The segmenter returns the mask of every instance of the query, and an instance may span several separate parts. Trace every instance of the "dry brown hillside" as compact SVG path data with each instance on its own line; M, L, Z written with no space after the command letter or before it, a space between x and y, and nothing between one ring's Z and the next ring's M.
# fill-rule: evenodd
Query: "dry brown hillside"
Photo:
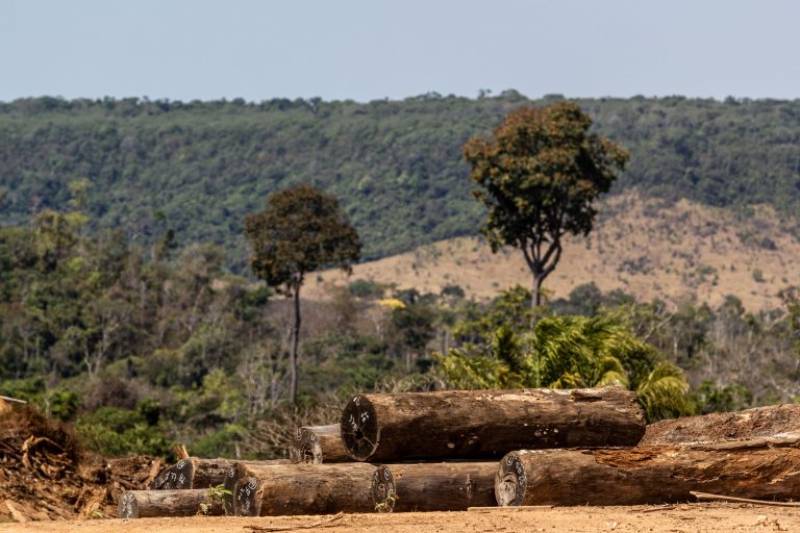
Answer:
M780 305L779 291L787 286L800 284L800 243L788 230L798 222L780 217L769 207L756 207L747 215L683 201L670 203L632 193L613 197L600 206L601 216L590 238L574 238L567 241L560 265L544 284L554 297L566 296L575 286L593 281L603 290L622 289L644 300L659 298L672 302L694 300L716 305L728 294L737 295L748 309L755 311ZM437 292L450 283L460 285L468 295L479 299L490 298L503 289L518 284L529 286L529 274L519 253L511 249L493 255L488 245L476 238L456 238L421 247L411 252L358 265L350 279L367 279L382 283L396 283L398 288L413 288L425 292ZM345 283L345 277L340 271L327 271L310 280L306 294L312 298L325 298L327 285Z

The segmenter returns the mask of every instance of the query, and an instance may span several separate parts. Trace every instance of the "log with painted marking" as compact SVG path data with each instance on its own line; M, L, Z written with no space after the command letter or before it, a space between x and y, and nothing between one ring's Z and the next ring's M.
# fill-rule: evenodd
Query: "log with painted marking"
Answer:
M248 475L237 480L234 488L233 511L236 515L251 516L348 513L390 511L394 488L390 481L378 477L376 467L366 463L340 463L336 464L301 464L258 466L252 465L239 467L242 471L246 470Z
M486 458L499 457L513 450L541 448L634 446L645 432L645 419L634 393L617 387L564 390L538 389L499 391L448 391L390 394L367 394L354 397L345 407L341 422L343 440L349 455L353 460L387 462L411 459L462 458Z
M224 483L226 475L234 464L240 461L220 458L210 459L205 459L193 457L188 457L162 470L151 483L150 488L156 490L170 490L199 489L218 486ZM288 464L289 460L280 459L266 461L271 464Z
M339 424L319 426L305 426L298 429L294 445L291 451L290 456L294 462L313 464L341 462L347 462L351 460L343 443Z
M124 491L118 503L118 517L123 518L170 517L202 515L214 516L224 514L222 499L215 491L207 489L184 489L182 490L140 490Z
M495 483L495 495L499 506L556 505L635 505L693 501L692 491L701 491L738 497L771 500L794 500L800 495L800 448L767 448L752 450L707 450L655 447L611 450L532 450L511 452L501 460Z
M456 461L443 463L417 463L382 465L378 469L378 477L387 481L390 486L394 486L396 497L392 499L394 512L415 511L453 511L466 510L470 507L496 506L494 484L498 468L498 461L482 462L463 462Z

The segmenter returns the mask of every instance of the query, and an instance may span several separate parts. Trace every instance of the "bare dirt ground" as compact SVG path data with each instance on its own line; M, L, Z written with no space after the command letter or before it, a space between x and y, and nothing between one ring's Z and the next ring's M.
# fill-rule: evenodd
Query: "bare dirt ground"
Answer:
M612 531L617 532L690 533L800 531L800 508L787 508L715 503L711 504L684 504L672 506L538 508L530 509L496 509L484 511L345 515L322 517L309 516L248 518L244 517L204 517L121 520L100 520L33 522L22 524L0 523L0 531L7 533L40 532L114 533L166 533L189 532L204 533L270 531L323 531L327 533L465 533L562 532L567 533Z

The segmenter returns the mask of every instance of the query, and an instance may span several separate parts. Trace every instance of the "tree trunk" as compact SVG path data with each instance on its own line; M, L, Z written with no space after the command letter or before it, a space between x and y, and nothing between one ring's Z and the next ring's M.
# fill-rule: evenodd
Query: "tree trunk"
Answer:
M236 515L253 516L311 514L331 514L341 512L372 512L391 509L390 500L395 491L390 482L377 477L377 470L375 466L363 463L343 463L311 465L298 464L281 466L248 467L250 475L237 481L234 493L233 510Z
M213 495L208 489L194 489L190 490L139 490L127 491L122 494L118 506L118 517L123 518L168 517L203 515L215 516L224 514L221 498Z
M154 490L173 490L200 489L218 486L224 483L226 475L237 461L219 458L215 459L204 459L192 457L179 461L175 464L163 469L148 487ZM288 464L287 460L270 461L271 464Z
M320 426L305 426L298 429L295 442L290 454L294 462L315 464L339 462L346 462L350 460L341 437L341 432L339 424Z
M545 272L533 272L533 280L532 293L531 306L534 310L542 305L542 288L543 282L546 276Z
M396 499L392 499L394 512L417 511L459 511L474 506L496 506L494 483L498 468L496 460L489 462L464 462L397 464L379 466L378 476L393 483L396 493Z
M370 394L355 396L345 407L342 417L342 437L351 458L361 461L399 461L415 458L484 458L499 457L513 450L536 448L630 446L637 444L645 430L644 416L633 392L615 387L608 388L563 390L537 389L498 391L486 390L388 394Z
M292 345L290 355L290 379L289 394L291 403L296 403L298 382L298 359L299 337L301 325L300 294L300 285L298 284L295 288L293 296L294 302L294 316Z
M644 446L661 445L700 445L704 443L726 441L741 441L757 439L770 438L778 442L793 434L800 432L800 405L793 404L760 407L732 413L718 413L660 421L648 426L640 445Z
M632 505L692 501L691 491L701 491L740 497L773 500L796 499L800 491L800 449L792 448L728 451L655 447L649 448L586 451L576 450L544 450L511 452L501 460L495 484L497 503L502 506L539 505Z

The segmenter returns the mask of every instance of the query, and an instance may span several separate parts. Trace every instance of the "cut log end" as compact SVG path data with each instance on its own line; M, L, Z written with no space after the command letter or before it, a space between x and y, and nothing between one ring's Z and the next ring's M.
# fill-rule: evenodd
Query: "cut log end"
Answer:
M180 490L191 489L193 488L194 470L194 462L188 459L181 459L176 465L176 469L177 477L174 488Z
M236 489L234 495L234 503L233 505L235 514L241 516L259 516L260 512L260 498L257 498L257 493L260 486L258 479L251 477L246 477L236 483Z
M129 492L125 492L121 497L118 506L118 516L124 519L139 518L139 511L136 499L133 493Z
M318 435L308 428L298 428L297 442L294 460L296 462L308 464L319 464L323 463L323 450Z
M380 435L376 412L372 403L363 394L353 398L344 409L341 422L342 439L350 457L359 461L364 461L371 457L378 447Z
M371 489L376 512L392 512L394 509L394 505L397 499L394 479L391 470L386 466L380 466L375 471L373 475L373 480Z
M518 506L523 504L527 482L527 478L524 467L518 455L512 452L508 454L501 460L495 484L495 497L499 506Z

